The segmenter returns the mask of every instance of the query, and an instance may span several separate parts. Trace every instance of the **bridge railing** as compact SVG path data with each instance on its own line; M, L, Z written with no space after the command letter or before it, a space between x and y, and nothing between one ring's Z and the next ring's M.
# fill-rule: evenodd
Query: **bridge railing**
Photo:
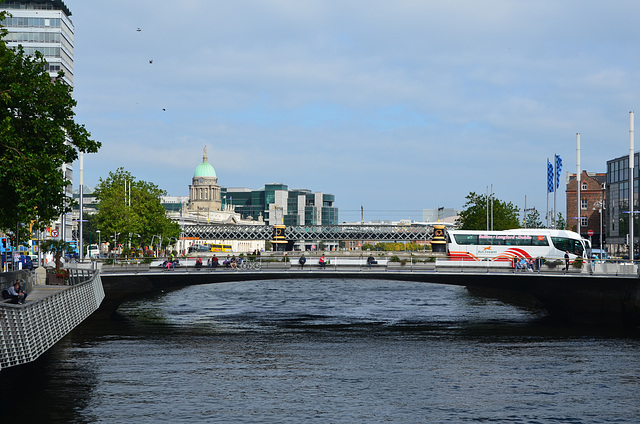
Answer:
M29 293L25 304L20 305L16 304L0 303L0 369L23 364L33 361L67 334L91 314L97 310L105 296L100 274L91 270L71 269L69 278L74 284L62 286L37 286ZM87 278L80 280L83 274Z
M514 267L511 261L482 261L453 259L445 257L429 258L418 258L411 255L396 257L375 256L376 263L370 267L365 256L360 257L326 256L327 262L326 266L320 268L317 256L307 256L305 265L301 266L298 262L300 255L293 254L279 257L258 256L255 260L258 266L238 268L225 268L222 264L217 268L207 267L206 260L201 268L195 267L195 257L180 258L180 267L169 270L161 266L163 259L159 259L149 264L141 261L129 260L107 265L94 263L93 267L100 268L102 273L123 272L131 273L158 272L199 272L232 271L237 272L278 270L283 271L315 271L319 270L336 271L371 270L381 272L471 272L501 273L533 272L540 273L573 274L584 273L598 275L638 275L638 265L623 261L585 261L581 263L571 263L567 271L563 260L547 261L534 267L521 269ZM85 271L78 270L78 275L70 278L70 281L81 281Z

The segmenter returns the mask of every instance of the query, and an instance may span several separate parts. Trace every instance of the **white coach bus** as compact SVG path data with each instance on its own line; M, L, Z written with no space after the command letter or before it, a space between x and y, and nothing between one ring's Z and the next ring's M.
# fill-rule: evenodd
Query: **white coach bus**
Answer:
M453 260L474 260L511 261L515 258L523 258L527 259L540 257L548 259L564 259L565 252L569 253L570 260L580 257L586 257L589 240L582 239L580 235L572 231L547 229L516 229L501 231L463 230L447 230L447 253L449 258Z

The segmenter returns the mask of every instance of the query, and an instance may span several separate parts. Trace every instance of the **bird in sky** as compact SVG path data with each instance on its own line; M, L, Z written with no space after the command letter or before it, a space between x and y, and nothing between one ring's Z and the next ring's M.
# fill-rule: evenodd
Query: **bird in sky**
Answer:
M153 60L149 60L149 63L152 64L153 62Z
M137 30L137 32L141 32L141 28L138 27Z

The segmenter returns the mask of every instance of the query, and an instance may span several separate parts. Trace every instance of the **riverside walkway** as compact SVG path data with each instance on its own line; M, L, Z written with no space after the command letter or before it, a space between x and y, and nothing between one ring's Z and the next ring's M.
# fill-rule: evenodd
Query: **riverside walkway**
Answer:
M67 285L32 285L31 281L27 282L28 301L21 305L0 302L0 369L25 364L35 360L98 309L105 296L101 278L98 270L76 268L70 270L70 276L67 281Z

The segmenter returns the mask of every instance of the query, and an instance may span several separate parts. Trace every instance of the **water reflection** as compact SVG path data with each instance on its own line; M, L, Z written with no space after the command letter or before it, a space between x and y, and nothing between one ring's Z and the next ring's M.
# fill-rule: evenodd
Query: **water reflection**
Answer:
M201 286L145 297L121 306L122 321L85 322L33 365L0 372L0 396L5 400L17 393L39 408L9 411L2 418L51 422L298 422L306 418L326 422L462 422L467 421L554 422L636 422L640 414L636 396L640 391L640 342L635 335L615 334L609 329L558 325L538 312L471 295L464 288L403 282L306 280L233 283Z

